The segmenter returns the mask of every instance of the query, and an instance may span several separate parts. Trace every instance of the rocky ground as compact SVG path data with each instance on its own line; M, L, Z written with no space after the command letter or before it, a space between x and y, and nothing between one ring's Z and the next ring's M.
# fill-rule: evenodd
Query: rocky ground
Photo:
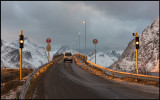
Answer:
M22 79L20 82L19 77L19 69L5 68L1 68L1 99L17 99L19 95L19 92L24 84L25 84L25 82L29 74L30 73L34 70L32 69L23 69L22 72Z

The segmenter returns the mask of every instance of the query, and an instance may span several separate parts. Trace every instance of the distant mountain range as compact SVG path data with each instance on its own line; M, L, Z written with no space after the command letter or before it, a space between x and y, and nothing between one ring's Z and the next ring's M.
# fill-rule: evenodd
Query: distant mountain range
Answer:
M146 27L142 33L143 34L139 34L139 38L140 48L138 51L138 59L139 63L138 64L139 68L139 72L143 73L146 72L159 72L159 16L151 25ZM128 45L127 47L120 58L119 57L118 61L114 62L109 68L120 71L129 72L136 72L136 54L135 43L135 39L133 39Z
M23 57L23 63L22 67L25 68L36 68L41 65L47 62L48 60L48 55L44 47L39 47L35 44L30 42L27 36L26 38L25 36L24 40ZM19 46L19 41L17 40L10 43L4 42L6 41L1 40L1 67L18 68L19 68L20 57ZM97 59L97 64L102 66L107 67L113 63L114 62L118 60L118 59L121 55L123 51L119 50L105 50L105 52L103 51L97 51L96 57ZM66 51L71 52L74 54L76 53L75 49L73 53L73 49L67 46L62 46L58 49L55 49L50 52L50 59L52 59L52 56L57 53L58 50L61 49L59 52L59 53L63 52L62 53ZM91 51L87 51L88 60L89 60L94 63L96 61L93 59L96 59L92 56L96 55ZM91 59L92 57L94 58L92 59ZM78 51L77 52L78 54Z
M118 60L118 59L121 55L123 51L121 50L109 50L105 49L107 50L99 51L101 50L97 51L96 56L96 64L97 64L104 67L108 67L114 62ZM95 55L93 51L91 51L87 50L86 54L87 56L87 60L89 60L94 63L95 63ZM73 53L73 49L67 46L62 46L61 48L63 49L61 50L62 52L67 51L72 53L73 54L74 54L76 53L75 49ZM83 49L83 51L81 49L81 53L82 52L84 52L80 54L86 55L83 53L85 53ZM78 53L80 52L78 51L76 52ZM55 53L54 50L53 52ZM51 54L53 54L52 52Z
M108 67L113 63L118 60L118 59L121 55L123 51L121 50L106 50L105 52L103 51L104 52L101 51L97 52L96 55L96 64L98 64L99 65L107 68ZM89 60L94 63L95 63L95 54L91 52L90 53L89 55L88 53L88 60Z

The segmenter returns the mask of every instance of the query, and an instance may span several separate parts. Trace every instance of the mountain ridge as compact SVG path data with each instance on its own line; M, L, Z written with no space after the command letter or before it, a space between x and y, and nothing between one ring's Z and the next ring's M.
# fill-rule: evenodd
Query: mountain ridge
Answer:
M139 36L140 49L138 51L138 58L139 64L138 62L139 67L139 71L143 73L146 72L150 72L154 71L155 72L159 72L159 65L157 64L159 61L159 17L154 20L152 24L146 27L143 32ZM132 39L129 43L128 45L118 60L108 67L114 70L122 71L127 72L134 72L135 74L136 66L136 54L135 43L135 39ZM154 68L158 69L157 70L153 70L156 69Z
M24 48L22 50L23 54L22 55L22 68L36 68L40 66L41 64L46 63L47 63L47 55L44 47L40 47L35 44L30 42L28 38L29 37L24 37ZM1 39L1 67L18 68L19 68L20 57L19 46L19 41L17 40L15 40L9 43L6 42Z

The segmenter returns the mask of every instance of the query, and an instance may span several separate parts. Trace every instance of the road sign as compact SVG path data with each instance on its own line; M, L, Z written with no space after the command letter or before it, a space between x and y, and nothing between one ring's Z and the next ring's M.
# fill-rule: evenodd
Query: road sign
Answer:
M97 39L93 39L93 44L97 44L98 42L98 40Z
M47 43L51 43L51 39L49 38L47 38L46 41Z
M46 49L48 52L51 51L51 46L48 44L46 47Z

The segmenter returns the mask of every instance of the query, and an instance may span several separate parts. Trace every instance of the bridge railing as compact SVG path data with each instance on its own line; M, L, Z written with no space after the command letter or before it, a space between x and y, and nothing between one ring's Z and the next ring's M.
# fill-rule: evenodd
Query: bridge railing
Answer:
M113 78L114 76L114 75L126 77L138 79L144 80L155 81L159 81L160 77L147 75L137 74L130 73L126 72L117 71L103 67L92 62L85 59L86 57L84 55L80 55L80 57L82 60L86 60L85 63L89 65L102 71L106 72L106 74L111 74ZM77 57L79 57L79 55L74 56Z
M19 99L25 99L26 94L30 85L30 82L31 80L36 78L42 73L50 66L61 59L63 56L64 55L55 55L57 56L53 57L52 61L49 62L45 64L40 66L35 70L31 73L29 74L25 84L23 86L21 91L20 92Z
M85 61L87 60L87 56L80 54L74 54L75 57L78 57Z

